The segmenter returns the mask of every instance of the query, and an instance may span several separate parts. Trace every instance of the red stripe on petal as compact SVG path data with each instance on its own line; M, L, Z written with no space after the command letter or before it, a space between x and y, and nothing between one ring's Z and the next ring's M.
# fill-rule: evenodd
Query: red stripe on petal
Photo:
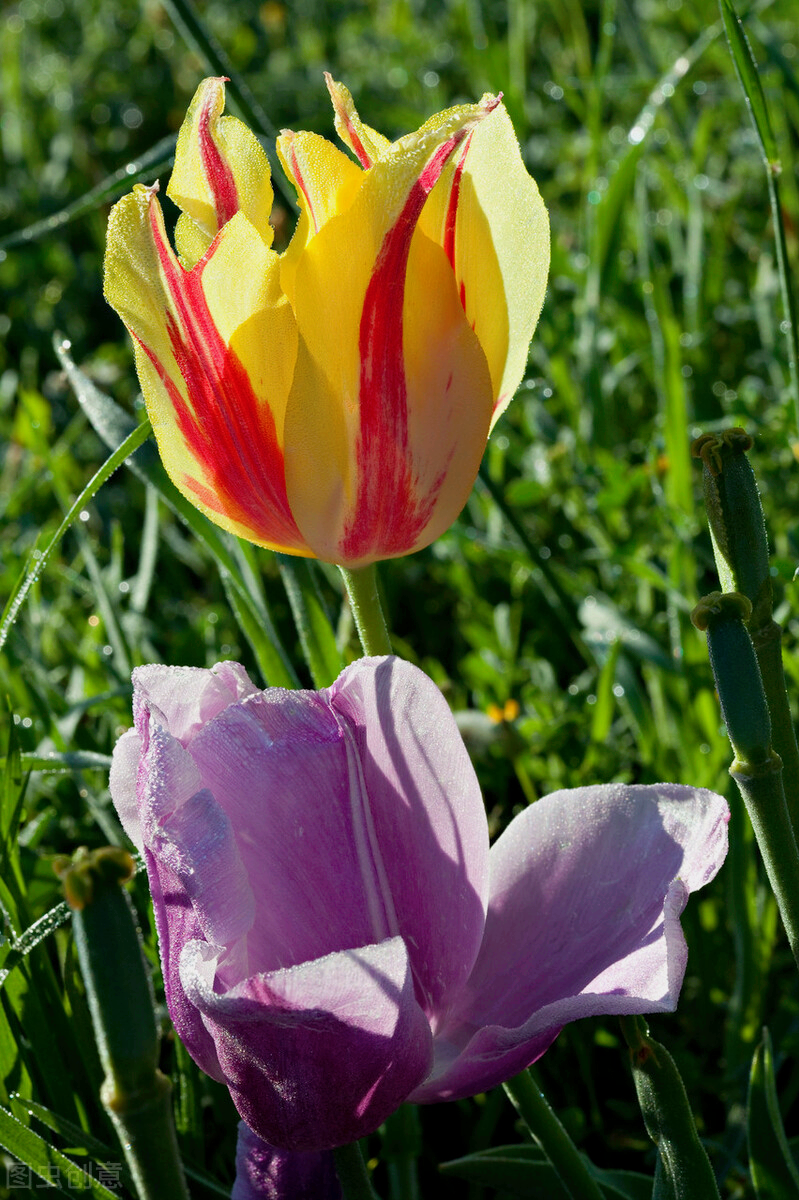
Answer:
M211 134L210 123L214 97L209 88L199 119L198 129L201 158L204 172L213 196L219 229L233 217L240 207L236 185L231 168L220 152Z
M373 164L371 157L366 150L342 101L338 87L329 72L325 72L325 80L334 108L335 114L346 128L350 144L360 163L365 169L369 169Z
M295 182L305 199L309 215L314 227L314 233L318 232L319 228L318 220L314 210L312 199L298 161L295 145L295 135L290 131L283 131L283 136L289 140L290 147L289 158Z
M202 289L202 269L213 254L216 242L193 271L185 271L175 259L151 210L151 226L172 311L166 314L167 330L177 365L192 403L188 405L161 362L148 346L141 343L165 386L176 415L178 427L203 477L202 483L187 475L183 483L210 509L247 528L255 540L299 548L305 545L293 519L286 494L284 458L277 439L273 416L267 404L256 396L247 372L233 351L222 340L211 316Z
M465 144L455 168L445 222L443 247L451 266L455 272L455 257L457 218L461 184L465 162L471 140L471 133ZM459 286L459 292L461 303L465 312L466 304L465 284L461 279Z
M411 240L427 196L438 179L449 156L471 131L467 126L438 147L411 188L398 220L385 236L366 291L359 332L360 372L360 428L356 448L358 483L355 509L340 544L345 558L356 561L375 553L388 557L405 553L417 542L432 515L450 461L423 494L419 494L408 443L407 393L403 347L403 311L406 273Z

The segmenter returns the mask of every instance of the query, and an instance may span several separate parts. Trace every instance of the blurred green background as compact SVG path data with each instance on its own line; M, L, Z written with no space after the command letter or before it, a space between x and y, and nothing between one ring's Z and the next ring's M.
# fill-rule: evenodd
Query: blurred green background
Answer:
M696 599L717 586L690 441L700 433L742 424L750 433L772 544L777 619L785 625L789 686L799 681L795 571L799 549L799 453L764 165L713 0L484 0L252 3L199 3L196 11L272 124L334 135L323 70L348 84L364 120L392 137L416 128L431 112L501 90L529 166L551 212L553 257L549 293L531 350L528 377L493 435L473 497L456 526L429 550L380 568L388 616L398 651L427 669L458 711L481 778L494 832L522 805L555 788L616 779L689 783L726 791L729 758L703 641L688 620ZM136 418L142 410L128 338L100 292L108 204L133 180L168 179L170 145L207 63L159 0L20 0L0 13L0 600L4 604L33 550L42 547L108 453L75 399L51 346L59 330L85 374ZM123 469L88 503L35 584L0 654L0 690L15 715L3 728L29 754L108 753L129 723L130 666L156 660L201 665L235 657L263 683L256 647L236 617L212 555L142 481ZM785 1125L799 1119L799 1003L790 960L736 803L732 829L736 850L715 886L693 901L684 920L691 951L680 1011L652 1027L676 1055L727 1197L750 1197L741 1111L751 1050L764 1021L773 1030ZM67 934L62 928L16 966L2 992L0 1103L14 1093L33 1098L88 1128L103 1128L81 988ZM51 855L119 837L102 770L61 762L59 770L33 772L23 797L7 774L4 859L13 882L11 929L17 934L59 900ZM578 1142L601 1165L653 1167L617 1031L611 1020L571 1026L539 1065L541 1082ZM793 277L798 265L799 20L795 0L775 0L750 7L744 18L761 71L782 162L782 218ZM231 1173L233 1114L225 1093L201 1080L167 1037L164 1063L180 1083L182 1145L190 1159L225 1182ZM500 1094L423 1112L423 1178L436 1195L463 1195L465 1184L436 1182L434 1163L514 1132L512 1113ZM242 577L268 611L304 686L310 685L276 556L232 546ZM319 566L312 577L336 627L344 660L359 654L335 570ZM279 195L274 220L279 248L290 236L294 214ZM138 879L135 899L148 927L146 887Z

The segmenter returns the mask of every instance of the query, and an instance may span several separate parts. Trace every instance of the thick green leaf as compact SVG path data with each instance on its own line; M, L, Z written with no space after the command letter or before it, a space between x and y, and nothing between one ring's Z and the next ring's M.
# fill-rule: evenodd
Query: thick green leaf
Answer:
M687 1094L675 1061L663 1045L651 1038L645 1020L639 1016L621 1017L621 1029L630 1049L630 1060L635 1088L647 1133L658 1148L658 1166L652 1200L718 1200L719 1192L707 1154L699 1138Z
M781 1117L775 1081L772 1046L768 1030L764 1029L762 1039L753 1056L748 1095L747 1130L751 1174L758 1200L799 1200L799 1173L788 1144Z
M570 1200L569 1194L560 1182L553 1168L546 1160L538 1147L531 1144L495 1147L442 1164L439 1169L444 1176L451 1176L486 1186L505 1189L513 1194L528 1197L532 1200Z

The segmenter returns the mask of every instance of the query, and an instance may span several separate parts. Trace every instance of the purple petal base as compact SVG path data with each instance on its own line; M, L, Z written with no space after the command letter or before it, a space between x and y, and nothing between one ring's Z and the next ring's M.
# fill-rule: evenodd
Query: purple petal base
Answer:
M243 1121L239 1123L236 1157L236 1178L231 1194L231 1200L341 1200L342 1194L331 1151L295 1152L277 1150L263 1141Z

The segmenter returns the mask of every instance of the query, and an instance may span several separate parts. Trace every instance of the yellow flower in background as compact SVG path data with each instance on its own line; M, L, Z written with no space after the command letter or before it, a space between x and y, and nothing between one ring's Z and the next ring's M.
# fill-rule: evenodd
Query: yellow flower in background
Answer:
M258 545L356 567L423 548L441 534L461 511L473 484L490 429L524 376L529 344L544 297L549 260L547 210L523 164L508 114L495 96L442 112L394 144L361 122L347 89L327 76L337 131L353 157L314 133L283 132L276 148L299 197L300 215L292 241L281 256L273 250L269 219L273 197L267 156L249 128L224 112L224 80L207 78L198 88L180 132L168 195L181 209L171 250L155 188L137 187L110 212L104 292L133 337L140 382L165 468L180 491L216 524Z

